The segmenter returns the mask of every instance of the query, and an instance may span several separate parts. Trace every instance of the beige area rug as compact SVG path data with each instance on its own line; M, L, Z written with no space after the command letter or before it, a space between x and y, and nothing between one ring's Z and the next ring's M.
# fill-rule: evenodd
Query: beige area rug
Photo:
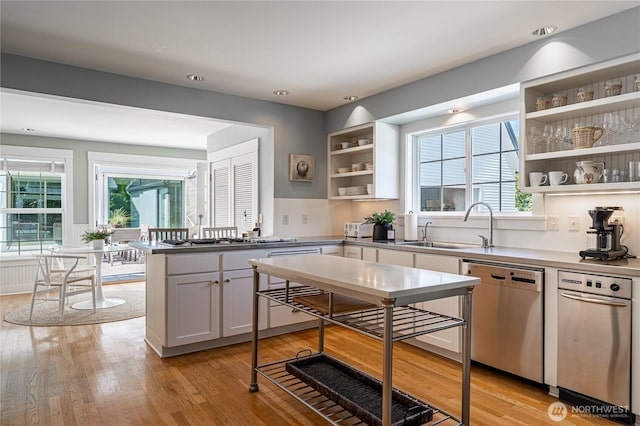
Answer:
M123 299L127 302L115 307L99 309L95 313L91 310L78 310L66 306L63 320L59 321L59 314L57 302L36 302L31 321L29 317L29 311L30 305L28 304L6 314L4 319L8 322L21 325L40 326L81 325L101 323L125 320L145 316L145 291L104 291L105 298L118 298ZM71 304L91 299L91 294L84 294L70 298Z

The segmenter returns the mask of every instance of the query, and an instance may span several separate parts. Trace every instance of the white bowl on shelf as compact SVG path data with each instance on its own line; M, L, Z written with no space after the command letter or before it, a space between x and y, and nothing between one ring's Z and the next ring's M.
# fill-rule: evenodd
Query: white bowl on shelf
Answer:
M339 167L338 169L337 167L337 172L340 173L347 173L351 171L351 168L347 167Z
M352 171L356 172L357 171L362 171L364 168L364 163L362 162L358 162L360 163L353 163L352 166Z
M351 147L351 143L349 142L342 142L341 145L342 149L346 149Z
M339 188L338 189L338 194L339 196L343 196L347 195L347 187L341 187Z
M359 146L363 146L369 144L369 139L363 138L358 140L358 144Z

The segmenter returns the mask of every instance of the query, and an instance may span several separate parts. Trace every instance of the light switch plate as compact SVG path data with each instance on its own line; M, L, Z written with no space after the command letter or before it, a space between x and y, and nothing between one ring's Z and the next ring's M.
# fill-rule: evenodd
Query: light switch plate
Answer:
M571 231L576 232L580 230L580 220L578 216L568 216L569 231Z
M548 230L551 231L559 231L559 217L557 216L548 216L547 218L547 222Z
M289 225L289 215L287 214L283 214L282 217L282 225L286 226Z

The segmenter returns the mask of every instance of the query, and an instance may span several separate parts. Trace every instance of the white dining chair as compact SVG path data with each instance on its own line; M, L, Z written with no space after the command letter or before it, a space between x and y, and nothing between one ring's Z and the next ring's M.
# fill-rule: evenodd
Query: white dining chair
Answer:
M29 318L32 318L35 301L55 301L59 303L60 321L64 316L65 298L68 302L69 297L80 294L91 292L94 312L96 311L96 281L95 268L89 268L85 265L79 265L79 261L86 258L82 256L57 254L56 253L36 255L37 269L31 300ZM59 297L54 297L50 294L55 293Z
M202 238L208 239L211 238L219 239L228 238L230 239L237 238L238 234L237 227L206 227L202 229Z

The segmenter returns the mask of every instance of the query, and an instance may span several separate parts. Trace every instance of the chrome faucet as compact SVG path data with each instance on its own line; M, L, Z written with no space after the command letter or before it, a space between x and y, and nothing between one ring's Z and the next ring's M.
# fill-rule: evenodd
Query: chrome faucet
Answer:
M423 234L423 239L422 239L424 243L427 243L428 241L428 232L427 234L428 229L428 225L433 223L429 221L427 223L426 221L424 228L422 232Z
M470 205L466 212L464 217L464 221L466 222L470 213L472 208L478 205L484 205L489 210L490 224L490 237L488 241L485 235L478 235L482 240L482 248L489 248L494 247L493 242L493 214L492 209L488 203L480 201L474 203Z

